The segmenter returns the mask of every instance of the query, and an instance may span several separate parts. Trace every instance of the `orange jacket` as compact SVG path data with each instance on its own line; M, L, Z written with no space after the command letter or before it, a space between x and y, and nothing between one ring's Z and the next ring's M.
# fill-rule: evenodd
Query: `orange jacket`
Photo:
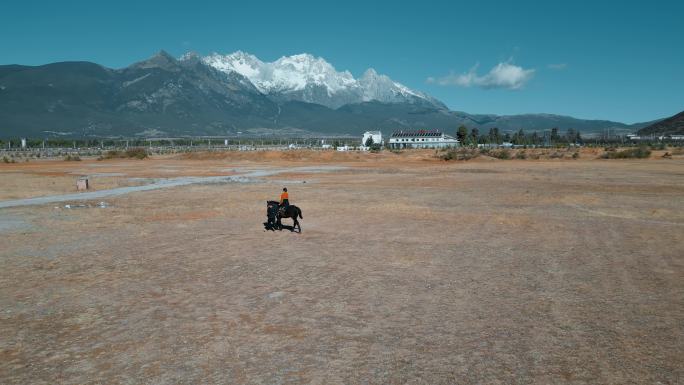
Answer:
M281 196L280 197L280 203L282 204L285 199L288 199L289 202L289 199L288 192L282 192Z

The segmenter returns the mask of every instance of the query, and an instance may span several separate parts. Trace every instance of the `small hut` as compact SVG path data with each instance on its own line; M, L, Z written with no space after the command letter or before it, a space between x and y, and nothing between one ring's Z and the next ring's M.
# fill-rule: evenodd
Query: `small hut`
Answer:
M78 179L76 184L77 190L78 191L85 191L89 189L89 182L87 177L82 177Z

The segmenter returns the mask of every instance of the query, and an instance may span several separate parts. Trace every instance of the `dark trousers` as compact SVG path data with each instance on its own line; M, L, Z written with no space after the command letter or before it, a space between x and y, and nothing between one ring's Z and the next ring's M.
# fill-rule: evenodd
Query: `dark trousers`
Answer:
M288 207L289 205L289 200L287 199L283 199L283 201L280 205L280 207Z

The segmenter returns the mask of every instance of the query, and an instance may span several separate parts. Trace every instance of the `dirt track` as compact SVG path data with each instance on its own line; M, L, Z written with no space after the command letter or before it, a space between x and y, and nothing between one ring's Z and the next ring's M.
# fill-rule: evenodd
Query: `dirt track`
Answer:
M426 383L538 383L683 383L684 373L684 159L625 161L505 161L483 160L449 163L425 160L420 156L367 156L326 159L168 159L33 163L0 166L0 175L12 188L0 192L0 200L70 192L75 175L101 173L92 179L95 189L142 183L128 178L233 175L243 169L327 165L345 166L342 170L271 175L252 183L189 185L106 198L107 208L64 209L62 204L1 209L0 219L0 384L168 383ZM293 202L303 209L303 234L264 231L265 200L276 198L285 179Z

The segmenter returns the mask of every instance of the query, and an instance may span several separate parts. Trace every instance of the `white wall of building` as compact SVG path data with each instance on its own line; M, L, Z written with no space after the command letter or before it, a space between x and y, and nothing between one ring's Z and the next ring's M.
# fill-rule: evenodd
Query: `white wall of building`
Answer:
M441 136L431 137L415 136L393 137L389 138L389 146L393 148L434 148L455 147L459 145L459 141L455 138L442 134Z
M364 133L361 144L364 147L368 138L372 138L374 144L378 144L382 145L383 144L382 133L379 131L368 131Z

